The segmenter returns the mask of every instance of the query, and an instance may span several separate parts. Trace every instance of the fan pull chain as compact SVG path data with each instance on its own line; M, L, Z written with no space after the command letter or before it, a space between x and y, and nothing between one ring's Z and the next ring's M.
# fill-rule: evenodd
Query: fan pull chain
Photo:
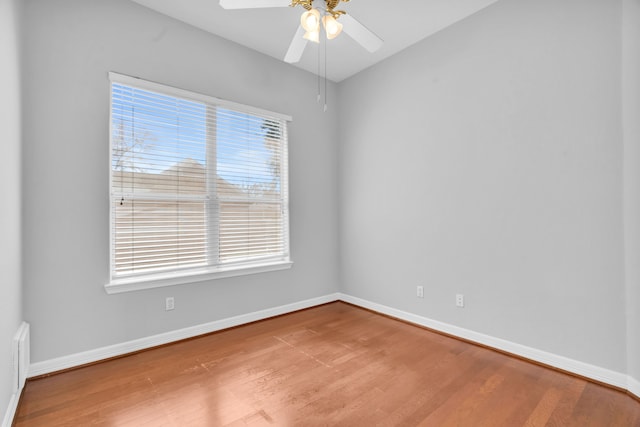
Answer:
M321 68L320 70L321 64L321 55L320 46L318 46L317 68L317 102L320 103L321 99L321 79L320 74Z
M327 110L327 45L328 43L326 39L324 42L324 107L323 109L325 113Z
M320 103L322 96L322 86L324 86L324 99L323 111L326 112L328 108L327 105L327 47L328 41L320 35L319 40L317 63L317 102ZM322 64L322 60L324 60L324 74L321 78ZM322 43L324 46L324 59L322 56ZM324 85L322 83L322 77L324 80Z

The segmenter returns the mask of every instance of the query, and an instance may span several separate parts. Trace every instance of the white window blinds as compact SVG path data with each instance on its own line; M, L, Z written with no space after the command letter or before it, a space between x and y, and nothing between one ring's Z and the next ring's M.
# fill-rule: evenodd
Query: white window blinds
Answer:
M113 279L154 274L227 269L249 267L271 262L288 261L287 117L142 80L111 73L111 275Z

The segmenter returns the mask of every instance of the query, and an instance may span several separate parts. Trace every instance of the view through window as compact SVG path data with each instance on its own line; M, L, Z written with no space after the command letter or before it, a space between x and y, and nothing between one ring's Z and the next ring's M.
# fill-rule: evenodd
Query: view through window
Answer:
M288 228L287 150L286 119L275 114L156 84L111 73L111 276L116 278L200 269L214 271L224 268L241 268L272 262L289 261Z

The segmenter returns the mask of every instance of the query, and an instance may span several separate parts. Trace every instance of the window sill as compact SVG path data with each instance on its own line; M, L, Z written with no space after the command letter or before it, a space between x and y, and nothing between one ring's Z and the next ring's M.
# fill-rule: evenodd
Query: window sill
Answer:
M225 267L213 269L202 269L176 273L165 273L120 279L115 279L103 286L108 294L115 294L176 285L192 283L209 280L239 276L282 270L288 269L292 267L293 261L279 261L270 263L261 264L248 267L244 266L239 266Z

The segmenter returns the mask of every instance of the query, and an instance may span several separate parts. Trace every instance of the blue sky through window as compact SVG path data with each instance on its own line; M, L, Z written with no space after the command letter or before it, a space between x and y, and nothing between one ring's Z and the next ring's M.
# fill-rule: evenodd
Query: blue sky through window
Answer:
M114 156L112 160L114 170L134 170L147 173L160 173L180 162L191 159L205 166L207 157L207 119L215 131L217 167L217 174L227 181L244 188L259 184L277 183L277 172L274 168L274 159L279 157L268 144L268 136L277 130L274 122L254 115L217 107L216 112L208 117L206 104L178 98L114 83L112 88L113 138L114 150L120 147L121 156Z

